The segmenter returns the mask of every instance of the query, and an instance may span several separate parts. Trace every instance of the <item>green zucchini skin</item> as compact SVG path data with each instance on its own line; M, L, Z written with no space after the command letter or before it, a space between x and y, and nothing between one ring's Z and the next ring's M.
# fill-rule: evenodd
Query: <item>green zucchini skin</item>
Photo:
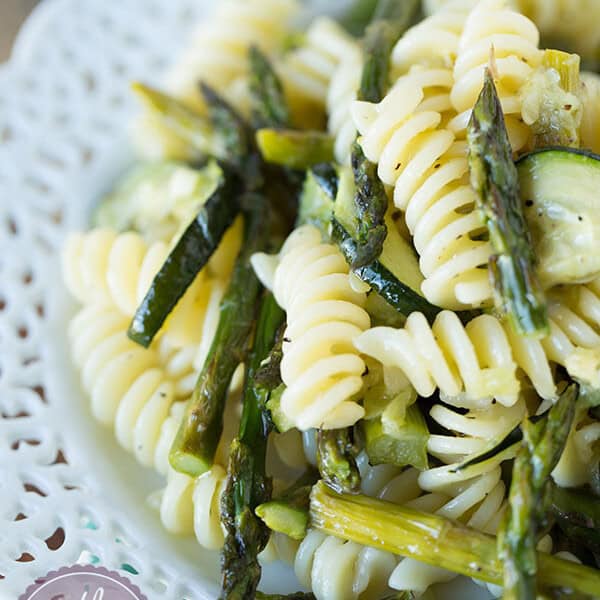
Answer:
M408 286L399 281L380 261L375 260L354 270L355 274L362 280L367 283L395 309L406 316L416 311L423 313L431 323L442 309L431 304ZM354 261L358 248L357 243L336 218L332 218L332 238L338 245L350 265Z
M216 249L225 232L240 211L236 181L229 177L225 177L222 183L211 195L182 235L153 280L148 291L133 317L127 333L130 339L144 347L148 347L177 303Z
M537 275L545 290L561 284L586 283L600 275L600 170L600 156L584 150L559 147L549 147L527 154L517 162L524 213L532 235L533 245L537 260Z

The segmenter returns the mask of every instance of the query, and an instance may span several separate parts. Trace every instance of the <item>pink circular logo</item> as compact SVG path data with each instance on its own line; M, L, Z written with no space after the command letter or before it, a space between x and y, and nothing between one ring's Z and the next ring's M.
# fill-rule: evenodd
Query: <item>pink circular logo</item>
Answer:
M147 600L146 596L142 594L138 587L133 584L126 578L114 571L109 571L102 567L75 565L70 567L64 567L56 571L52 571L43 577L39 578L20 596L18 600Z

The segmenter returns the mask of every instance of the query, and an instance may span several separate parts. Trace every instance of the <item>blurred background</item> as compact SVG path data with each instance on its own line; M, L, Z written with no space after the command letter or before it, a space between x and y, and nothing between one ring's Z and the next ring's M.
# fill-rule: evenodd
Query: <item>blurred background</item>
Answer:
M16 34L23 21L33 8L38 4L39 0L0 0L0 62L4 62L9 57L11 48Z

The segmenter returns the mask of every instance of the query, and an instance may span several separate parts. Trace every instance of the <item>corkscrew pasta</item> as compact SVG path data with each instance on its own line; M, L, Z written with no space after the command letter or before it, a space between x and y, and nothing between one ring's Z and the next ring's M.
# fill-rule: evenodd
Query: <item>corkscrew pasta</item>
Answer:
M471 110L480 92L484 68L489 64L492 47L496 83L505 116L506 125L513 149L516 153L526 145L530 134L529 128L523 123L520 115L521 107L519 95L520 90L542 60L542 52L538 49L539 33L534 23L521 14L508 8L505 0L481 0L470 13L466 21L460 40L458 53L454 67L454 77L455 81L451 94L452 104L459 114L450 124L451 129L461 136L465 133Z
M129 340L126 335L127 320L111 305L94 304L85 307L75 317L68 328L73 351L73 357L81 370L83 387L90 396L92 413L102 424L114 426L117 439L122 446L133 453L142 464L152 467L155 463L155 452L162 425L168 416L171 405L176 398L176 387L173 381L167 377L161 366L158 354L155 350L145 350Z
M350 151L356 134L356 130L350 115L351 104L356 98L356 93L359 86L362 61L363 57L359 47L351 47L342 59L332 76L329 84L327 96L328 130L335 140L334 147L334 154L337 161L341 164L350 164Z
M452 0L442 5L439 10L408 30L397 43L392 54L392 63L397 75L404 74L416 65L435 67L452 68L457 55L460 37L469 11L474 5L475 0Z
M303 226L292 233L283 246L274 276L273 291L277 301L287 312L287 323L281 368L282 378L287 387L281 399L281 407L286 416L301 430L313 427L337 428L353 424L363 415L364 409L351 399L362 387L362 375L365 365L352 346L353 340L370 325L370 319L363 307L367 296L353 290L350 285L346 261L334 245L322 243L320 231L311 226Z
M311 23L306 33L304 43L284 56L278 69L286 92L286 97L291 98L291 110L297 110L297 104L308 104L308 110L311 106L325 110L330 83L339 67L346 58L359 50L357 42L350 36L332 19L325 17L319 17Z
M507 406L514 405L518 398L520 386L516 373L517 366L526 374L542 398L554 398L555 386L548 358L539 340L517 337L511 329L490 315L480 315L464 326L454 312L443 311L436 318L431 328L422 313L412 313L408 318L404 329L377 327L369 330L356 339L355 344L360 351L377 359L384 364L400 367L421 396L429 396L438 388L450 401L460 406L475 408L488 406L493 399Z
M218 3L211 18L202 22L192 34L188 47L166 78L166 86L171 93L189 103L199 110L205 110L197 85L199 80L204 81L220 92L224 92L234 80L248 73L247 48L251 45L256 45L269 54L280 46L288 30L286 23L296 14L297 6L293 0L252 0L244 2L237 0L225 0Z
M422 285L423 294L430 302L446 308L455 309L488 304L492 298L486 267L492 249L488 242L481 239L482 221L475 207L475 196L470 186L465 144L455 142L455 134L442 125L451 107L449 94L453 81L451 70L443 69L426 69L414 68L410 73L400 78L383 101L376 105L356 101L352 110L354 121L361 136L360 143L368 159L378 165L378 175L384 183L394 186L394 204L406 213L406 222L420 257L420 268L426 279Z
M581 96L583 104L583 112L580 132L581 140L581 146L599 154L600 150L600 77L594 73L582 73L581 78L583 86Z

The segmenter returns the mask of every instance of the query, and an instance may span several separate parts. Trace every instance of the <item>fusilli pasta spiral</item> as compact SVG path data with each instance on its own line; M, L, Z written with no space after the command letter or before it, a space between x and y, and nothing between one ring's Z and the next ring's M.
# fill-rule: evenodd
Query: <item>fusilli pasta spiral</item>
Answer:
M277 301L287 312L287 322L281 367L281 376L287 387L281 398L281 408L286 416L298 429L303 430L313 427L336 428L351 425L363 416L365 410L352 399L362 388L362 374L366 366L353 346L353 340L370 325L370 319L363 307L366 301L366 294L354 291L349 283L349 269L343 256L334 245L321 242L321 233L314 226L304 226L295 230L287 239L279 256L279 263L274 273L273 291Z
M337 161L341 164L349 164L351 147L356 134L356 130L350 115L351 104L356 98L356 93L359 86L362 69L362 54L358 45L349 51L339 64L330 81L327 97L328 131L335 138L334 149L334 154Z
M319 17L312 22L305 35L302 45L290 51L280 62L278 66L278 71L282 79L286 94L294 111L297 104L307 104L325 109L330 83L341 63L349 56L359 51L357 42L334 21L326 17Z
M406 213L406 222L420 257L420 267L425 279L421 289L428 300L444 308L457 309L490 303L491 295L487 266L491 250L489 243L480 239L483 228L480 215L475 208L475 196L470 185L465 143L455 142L455 135L443 125L452 109L448 95L453 84L452 72L447 69L415 69L399 79L383 101L378 104L355 102L352 109L354 121L361 136L360 143L368 159L378 164L378 174L383 182L394 187L394 204Z
M451 94L452 104L459 114L450 124L451 129L458 135L464 135L472 109L481 90L484 70L489 63L492 49L496 83L505 116L505 120L512 146L514 151L519 151L526 145L530 136L530 130L521 120L521 104L519 93L522 87L542 61L542 52L538 49L539 33L535 25L527 17L506 7L506 0L481 0L470 13L467 19L460 39L459 50L454 67L455 82Z
M511 328L490 315L480 315L463 326L456 314L449 311L443 311L436 318L431 327L422 313L413 313L409 316L403 329L383 327L372 328L357 338L354 344L361 352L377 359L385 365L400 367L420 395L428 397L438 388L450 402L456 405L474 409L489 406L493 399L506 406L514 405L518 399L520 384L515 371L518 366L528 376L539 395L544 398L554 398L555 386L549 361L541 341L515 335Z
M442 5L438 11L411 28L401 37L394 48L392 55L392 64L395 72L398 76L405 73L415 65L433 67L452 68L458 52L459 40L469 11L473 6L476 0L451 0Z
M292 0L223 0L214 4L215 10L211 18L202 21L193 33L188 48L169 74L166 82L167 90L202 111L204 107L197 85L199 80L204 81L223 94L232 82L248 73L247 51L250 45L256 45L269 54L281 45L285 36L288 32L287 24L297 11L297 4Z
M593 471L597 466L600 448L600 422L589 417L586 409L577 412L564 450L560 460L552 474L554 480L560 487L577 487L590 484L594 475Z
M580 131L581 147L600 153L600 76L594 73L581 73L581 79L583 84L581 96L583 104L583 111Z
M131 341L126 337L127 319L111 305L93 304L85 307L74 317L69 327L69 337L72 345L73 359L80 368L83 387L90 396L92 413L104 425L114 425L116 438L122 446L134 454L139 462L147 466L157 466L156 452L163 424L168 418L170 408L177 395L177 385L164 371L157 351L152 348L146 350Z

